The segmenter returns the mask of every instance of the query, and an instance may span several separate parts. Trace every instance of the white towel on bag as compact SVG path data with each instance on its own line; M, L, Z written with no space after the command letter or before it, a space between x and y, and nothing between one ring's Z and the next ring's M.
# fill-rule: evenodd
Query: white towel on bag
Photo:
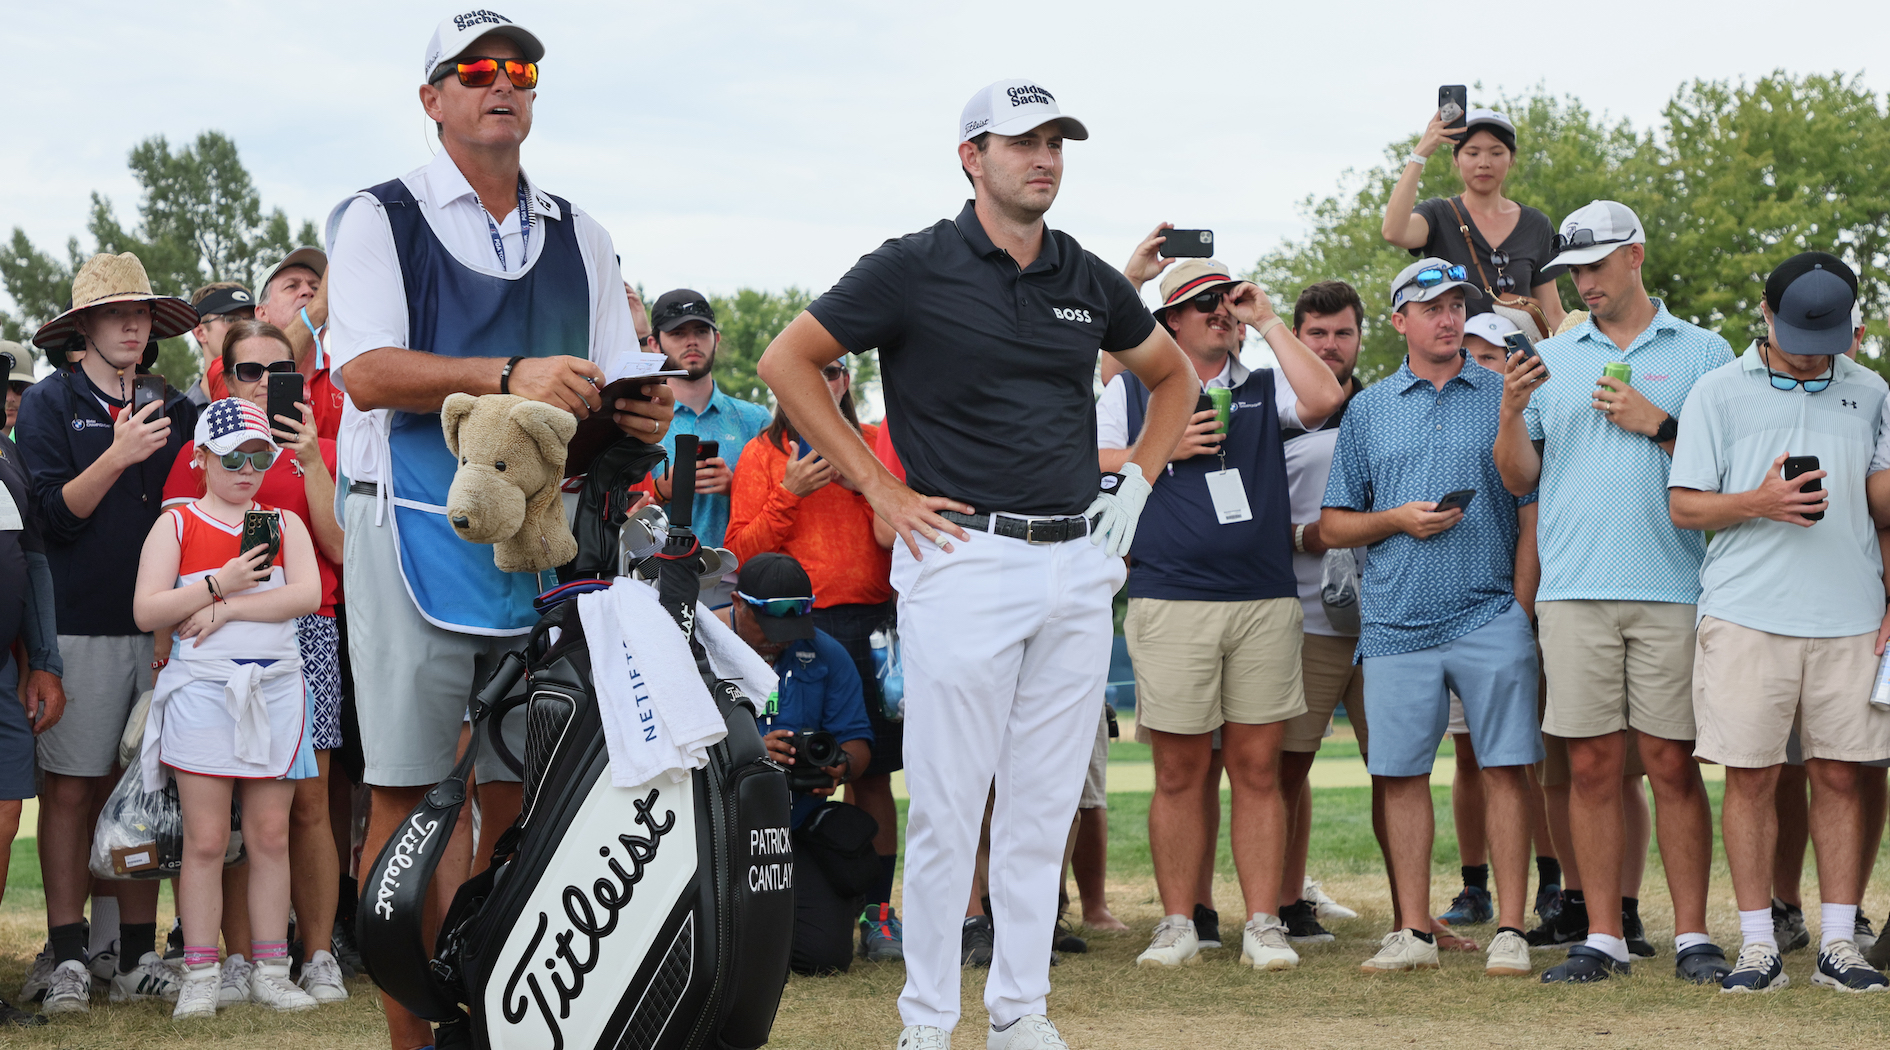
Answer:
M726 726L701 678L687 642L650 587L620 576L609 589L583 594L578 600L592 666L592 674L612 767L612 784L632 788L664 775L678 784L707 763L709 748L726 736Z

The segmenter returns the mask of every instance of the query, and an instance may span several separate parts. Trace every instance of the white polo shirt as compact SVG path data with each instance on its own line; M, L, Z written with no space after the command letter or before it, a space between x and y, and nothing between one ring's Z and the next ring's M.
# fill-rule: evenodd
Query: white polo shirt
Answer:
M345 365L358 355L381 347L407 347L409 317L402 274L390 227L382 208L357 195L342 203L330 217L327 275L331 323L327 344L335 383L345 392ZM429 226L455 260L477 272L514 280L538 260L546 240L537 224L527 246L521 235L516 195L500 206L511 208L502 221L492 225L474 190L444 149L427 165L401 177L421 208ZM570 216L590 282L590 359L609 372L617 355L640 352L610 235L597 222L574 207ZM352 481L381 481L388 410L360 411L350 399L346 402L338 442L339 469ZM534 217L562 219L561 208L526 177L527 198ZM503 270L491 234L495 224L505 252Z

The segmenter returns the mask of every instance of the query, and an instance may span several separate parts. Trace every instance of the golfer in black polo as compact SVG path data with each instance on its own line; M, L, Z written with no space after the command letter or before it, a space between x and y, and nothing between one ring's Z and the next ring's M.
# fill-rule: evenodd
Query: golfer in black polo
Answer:
M759 370L802 435L864 493L905 544L892 555L905 666L908 817L902 1050L945 1050L959 1015L959 926L970 888L986 790L997 777L989 872L997 943L984 998L992 1020L988 1047L1021 1050L1067 1046L1044 1014L1062 851L1085 775L1109 658L1112 601L1149 483L1177 444L1199 393L1194 371L1121 274L1042 221L1060 186L1063 141L1086 139L1088 132L1033 81L1009 79L980 90L964 109L957 155L976 192L957 217L880 246L793 321L765 352ZM888 472L836 410L819 370L844 354L879 348L890 427L910 488ZM1099 350L1110 352L1152 389L1144 436L1120 475L1097 474L1092 386Z

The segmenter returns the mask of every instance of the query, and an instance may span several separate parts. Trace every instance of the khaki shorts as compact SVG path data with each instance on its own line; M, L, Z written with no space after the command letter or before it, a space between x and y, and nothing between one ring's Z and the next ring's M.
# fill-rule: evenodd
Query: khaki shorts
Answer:
M1868 701L1880 661L1874 652L1876 632L1837 638L1798 638L1767 633L1708 616L1699 622L1693 701L1699 729L1695 757L1733 767L1761 768L1786 762L1788 737L1796 724L1806 758L1858 762L1890 758L1890 712L1875 709Z
M1109 747L1108 714L1106 708L1101 714L1092 753L1079 803L1078 809L1106 809L1107 795L1107 770Z
M1302 609L1297 597L1225 602L1130 598L1124 628L1137 686L1138 722L1152 730L1176 734L1202 734L1218 729L1223 723L1264 724L1284 721L1306 711L1301 680Z
M1287 722L1282 747L1284 751L1305 753L1318 752L1337 707L1342 703L1358 740L1361 756L1368 755L1369 733L1363 697L1363 668L1352 661L1357 642L1356 638L1305 634L1302 639L1302 683L1307 711Z
M1540 639L1549 690L1543 723L1544 733L1566 738L1598 737L1628 728L1669 740L1693 740L1696 732L1692 696L1695 605L1638 601L1543 601L1538 607Z

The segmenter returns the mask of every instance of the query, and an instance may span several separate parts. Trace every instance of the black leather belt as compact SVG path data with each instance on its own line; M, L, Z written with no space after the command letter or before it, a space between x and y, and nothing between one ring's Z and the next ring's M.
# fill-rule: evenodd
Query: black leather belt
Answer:
M349 494L358 494L372 496L378 496L378 483L370 482L356 481L349 484Z
M1030 543L1060 543L1089 536L1090 522L1082 516L1040 518L1020 517L1001 514L965 514L949 510L939 511L940 517L974 531L995 533L1000 536L1024 540Z

